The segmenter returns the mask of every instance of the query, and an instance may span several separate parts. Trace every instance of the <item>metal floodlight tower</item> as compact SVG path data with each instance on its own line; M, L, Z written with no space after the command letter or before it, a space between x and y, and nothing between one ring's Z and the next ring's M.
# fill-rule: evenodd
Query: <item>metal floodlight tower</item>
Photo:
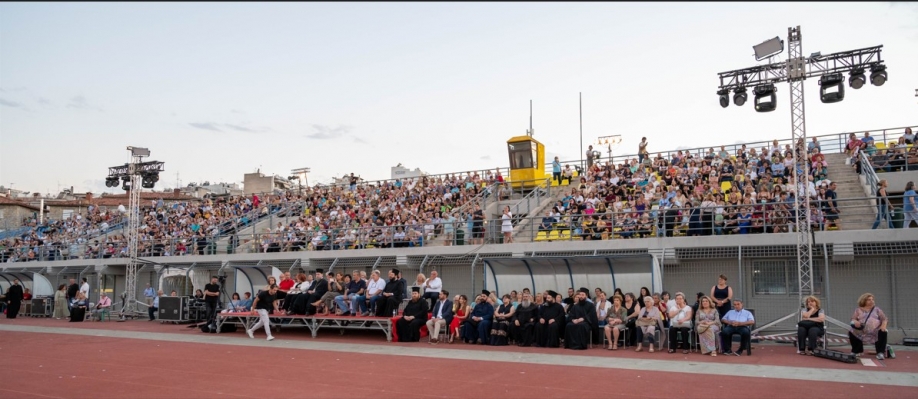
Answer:
M821 89L822 101L828 103L841 101L844 97L842 73L851 73L856 82L850 84L854 89L863 86L863 72L866 68L872 71L870 78L872 85L881 86L887 79L886 68L881 57L882 45L824 55L818 52L807 57L803 56L801 28L797 26L788 28L788 57L786 61L719 73L720 84L718 94L723 99L722 92L732 90L742 93L749 86L755 87L757 112L766 112L774 109L774 92L766 89L782 82L788 82L790 89L792 142L795 148L793 152L795 168L793 177L796 187L794 199L794 217L797 242L796 248L799 304L803 305L803 298L813 294L813 258L812 254L813 238L810 226L810 199L807 193L807 179L809 167L806 157L806 129L804 95L804 79L820 77L821 81L833 87L838 86L837 92L831 93ZM777 37L754 47L756 59L761 60L775 55L783 51L784 42ZM772 327L788 319L799 316L799 311L795 311L789 315L754 330L753 334ZM767 95L773 100L767 107L760 108L759 100ZM847 324L828 317L828 321L847 328Z
M141 193L144 186L152 187L158 179L158 174L164 170L164 163L156 161L143 162L143 158L150 156L150 150L146 148L128 146L127 150L131 152L131 162L123 165L110 167L108 176L105 184L110 187L116 187L119 179L124 182L123 188L128 191L129 202L128 207L128 249L129 259L126 268L126 279L124 301L122 308L121 320L125 320L125 314L139 313L136 307L137 299L137 273L138 267L141 262L138 258L138 231L141 221L139 210Z

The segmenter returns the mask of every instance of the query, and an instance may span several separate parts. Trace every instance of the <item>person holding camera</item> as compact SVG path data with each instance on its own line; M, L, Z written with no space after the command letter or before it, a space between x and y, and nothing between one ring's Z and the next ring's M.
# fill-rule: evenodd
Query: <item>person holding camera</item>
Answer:
M875 303L874 295L870 293L865 293L860 296L858 300L858 306L855 310L850 323L851 328L848 335L853 354L860 357L864 350L864 345L874 344L877 354L877 360L884 360L887 347L887 326L888 320L885 314Z
M824 312L821 308L820 300L814 296L808 296L805 300L805 304L804 308L801 312L801 318L798 324L798 335L797 340L798 350L798 354L805 355L813 355L813 351L815 350L818 337L824 334L824 328L825 316Z

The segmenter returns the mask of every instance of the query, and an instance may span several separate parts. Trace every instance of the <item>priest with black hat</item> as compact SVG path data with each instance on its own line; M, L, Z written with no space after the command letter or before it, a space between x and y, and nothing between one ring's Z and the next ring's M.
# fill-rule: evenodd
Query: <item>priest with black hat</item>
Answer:
M569 349L577 349L579 350L588 349L590 342L590 335L593 330L598 324L598 320L595 307L592 303L587 301L590 291L586 288L580 288L575 296L575 301L568 311L568 320L565 330L565 347Z
M535 327L538 323L538 306L532 300L531 293L525 292L522 295L522 300L518 305L514 314L511 327L512 334L516 341L518 346L527 347L532 345L534 338L534 331Z
M398 342L418 342L420 339L420 329L426 324L428 313L428 305L426 300L420 300L420 287L416 286L412 288L411 298L402 313L402 317L398 319L395 325L398 338Z
M535 329L536 333L536 347L551 347L555 348L559 347L559 333L561 324L564 320L564 311L563 306L556 302L557 293L550 290L545 295L542 307L539 309L538 322Z
M309 294L305 304L305 315L314 315L317 311L317 307L313 304L319 301L328 291L328 280L326 279L322 269L316 269L316 274L314 283L307 292Z
M376 306L376 317L388 317L395 316L401 303L405 288L404 284L397 277L399 273L398 269L391 269L388 274L388 280L383 291L382 296Z
M478 343L485 345L489 343L490 339L490 327L493 320L494 308L487 300L491 292L484 290L476 298L474 307L468 317L462 324L460 328L460 335L464 342L474 344Z

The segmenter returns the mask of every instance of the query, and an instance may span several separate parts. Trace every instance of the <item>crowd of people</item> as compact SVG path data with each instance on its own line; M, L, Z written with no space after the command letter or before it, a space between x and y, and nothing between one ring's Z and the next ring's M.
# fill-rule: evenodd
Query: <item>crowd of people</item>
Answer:
M582 173L566 195L544 214L539 231L571 230L573 236L589 240L606 239L610 237L631 238L654 236L776 233L793 231L796 212L794 198L798 190L793 177L795 151L809 163L810 170L804 190L811 199L811 224L814 229L839 228L840 214L835 183L827 180L827 162L817 138L807 145L799 142L796 149L787 144L782 147L777 140L759 150L742 145L733 154L721 146L719 152L711 147L702 158L681 150L667 158L661 153L653 157L646 153L647 141L642 141L642 156L622 164L595 162ZM559 182L563 176L555 175Z
M494 291L482 290L471 302L463 293L452 297L435 270L428 277L420 273L411 285L393 268L383 280L380 270L374 270L368 280L365 272L355 271L350 274L332 273L317 269L313 275L301 273L294 279L287 273L281 275L279 283L270 277L267 285L257 292L253 301L248 292L244 301L236 293L224 312L249 312L260 315L261 323L245 332L251 337L262 326L271 339L271 318L280 315L300 315L376 317L393 317L393 334L401 342L418 342L425 331L433 345L443 342L503 346L587 349L595 345L613 351L628 347L640 352L646 350L651 353L665 341L667 353L688 352L696 348L700 354L715 357L719 354L740 356L751 351L751 336L756 320L727 283L727 276L721 274L709 292L696 293L694 304L681 292L652 293L647 287L641 287L637 294L617 288L610 295L598 286L593 290L568 288L566 297L552 290L534 294L528 287L498 297ZM858 306L851 318L849 336L852 352L859 356L864 350L864 345L874 345L880 360L887 354L887 316L875 303L873 294L866 293L858 299ZM797 354L813 355L820 337L825 336L826 316L818 297L808 296L800 315L797 336ZM733 336L741 337L738 347L733 342Z
M793 231L796 212L794 198L798 191L794 178L794 155L805 157L810 172L800 186L810 198L810 225L815 229L841 228L835 183L827 180L828 163L816 136L811 142L780 145L777 140L758 149L742 145L733 152L712 147L703 155L680 150L672 154L651 156L646 138L639 144L639 156L619 165L594 161L589 151L587 169L575 171L567 164L563 169L556 156L552 169L553 180L572 184L563 198L546 211L538 231L565 230L582 239L633 238L652 236L776 233ZM227 251L269 252L386 247L418 247L441 238L446 246L454 243L460 228L471 243L484 243L485 214L471 199L502 194L504 178L499 170L366 183L351 174L346 185L318 186L297 191L287 190L260 199L258 195L225 197L164 205L161 199L143 207L139 252L146 256L168 256L216 253L216 241L228 236ZM28 221L29 231L0 241L0 262L128 256L126 234L107 234L125 224L124 206L115 209L90 205L84 214L75 214L64 220ZM909 170L909 163L918 163L918 147L911 146L916 138L909 128L895 146L879 143L867 133L860 139L853 132L844 148L854 168L861 169L860 152L867 153L875 170ZM294 203L298 217L246 236L234 235L237 229ZM505 243L513 242L513 216L506 209L499 222Z
M300 198L305 205L301 215L295 219L260 232L254 244L259 252L276 252L309 250L354 249L381 247L417 247L427 245L434 240L442 239L444 245L451 245L461 216L466 215L484 220L480 208L469 206L473 198L501 194L490 192L490 185L504 181L499 171L489 172L484 177L476 172L438 177L422 177L414 179L382 181L375 184L358 184L355 180L348 186L334 186L311 189Z
M185 201L167 204L161 199L140 206L141 223L138 232L138 253L142 256L179 256L192 253L215 253L213 247L218 238L234 232L271 213L276 212L296 199L292 193L286 192L279 195L268 195L263 201L258 195L209 198L196 202ZM128 257L128 236L121 229L126 227L127 211L123 205L113 208L89 205L85 215L77 213L63 220L52 220L40 225L32 225L28 232L0 241L0 262Z

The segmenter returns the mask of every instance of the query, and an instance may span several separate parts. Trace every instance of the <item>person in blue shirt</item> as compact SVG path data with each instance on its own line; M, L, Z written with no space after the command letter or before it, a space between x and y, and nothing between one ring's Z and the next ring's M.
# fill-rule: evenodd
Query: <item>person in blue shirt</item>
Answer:
M903 214L904 212L903 228L909 228L912 221L916 221L918 224L918 205L916 197L915 184L910 180L906 185L903 200Z
M554 159L552 166L553 170L553 177L557 182L560 187L562 181L561 178L561 173L562 169L559 160L560 159L556 156Z
M734 230L740 234L748 234L751 223L752 216L748 208L744 208L741 214L737 218L737 224L738 228Z
M733 310L728 311L721 320L724 327L721 333L721 347L724 355L733 355L740 356L742 352L746 350L744 346L751 337L751 332L750 327L755 324L754 316L747 310L743 309L743 301L734 299L733 304ZM736 352L732 352L732 335L739 334L742 338L739 350Z
M160 297L164 296L164 292L160 289L157 294L153 299L152 304L148 309L148 313L149 319L148 321L155 321L155 315L158 310Z
M540 231L551 231L555 220L552 216L551 210L547 210L544 217L543 217L538 229Z
M469 343L474 343L487 344L490 340L489 338L490 328L494 313L494 307L486 300L491 293L484 289L476 298L476 304L471 313L460 329L460 334L464 342Z

